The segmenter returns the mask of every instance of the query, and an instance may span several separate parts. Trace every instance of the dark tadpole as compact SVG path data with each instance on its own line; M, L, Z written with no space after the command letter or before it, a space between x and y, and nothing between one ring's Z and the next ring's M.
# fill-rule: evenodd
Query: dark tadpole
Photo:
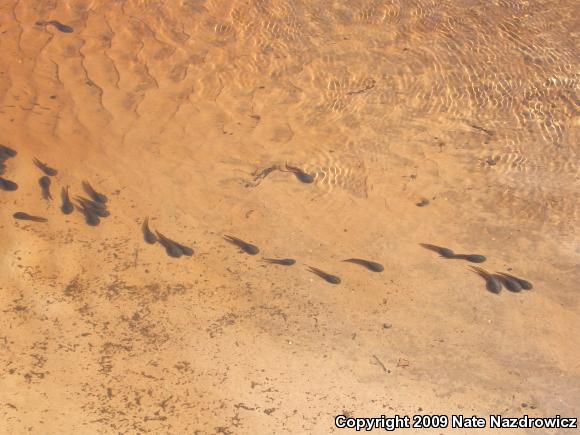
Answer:
M142 226L142 230L145 242L149 244L154 244L157 242L157 238L155 234L150 230L149 225L149 217L146 217L143 222Z
M165 249L168 256L175 258L179 258L184 255L184 253L179 244L169 239L157 231L156 230L156 234L160 243Z
M107 197L105 195L98 192L94 190L94 189L87 181L83 181L82 184L83 188L88 195L96 202L104 204L108 201Z
M105 205L89 199L81 197L75 197L76 201L85 208L91 210L95 214L100 217L106 217L111 216Z
M74 199L80 203L84 203L85 204L89 207L95 209L103 210L107 210L107 205L81 196L76 196Z
M422 243L420 245L426 249L430 250L437 253L442 257L447 258L453 258L455 255L454 251L448 248L440 247L435 245Z
M384 271L384 267L380 264L372 261L361 259L352 258L350 259L343 260L343 262L348 262L360 265L374 272L382 272Z
M188 246L183 245L179 243L174 240L169 239L162 234L159 233L159 231L155 231L156 234L159 239L159 243L161 243L167 250L167 246L172 245L176 247L180 250L182 254L187 256L190 257L193 255L193 249L192 249Z
M61 199L62 201L61 210L63 214L67 215L72 213L74 209L73 205L69 197L69 195L68 191L69 187L67 186L62 188L61 193Z
M501 274L494 274L494 278L495 277L500 280L500 281L504 287L508 290L512 292L521 292L522 288L518 281L511 278L507 276L505 276Z
M4 161L17 155L17 151L16 151L9 147L0 144L0 161Z
M501 275L511 279L515 281L519 284L521 288L525 290L529 290L533 289L533 287L532 283L524 279L519 278L507 273L499 273L499 275Z
M191 256L194 254L194 250L190 247L177 242L174 242L181 250L185 256Z
M0 177L0 190L9 191L14 191L18 189L18 185L14 182L6 179L2 177Z
M226 235L224 238L227 241L235 245L245 252L250 255L255 255L259 253L260 252L258 247L233 236Z
M81 206L76 208L85 216L85 222L90 226L97 226L100 224L100 220L99 216L95 213L93 209L89 208L87 208L81 204Z
M463 259L473 263L482 263L486 261L486 257L482 255L472 254L457 254L449 258L454 259Z
M156 233L159 239L160 243L164 242L168 244L172 244L176 246L181 251L183 255L190 256L194 255L194 250L190 247L184 245L173 240L169 239L158 232L156 230Z
M41 177L38 182L41 188L42 194L43 199L48 200L52 200L52 196L50 192L51 179L46 175Z
M502 288L502 285L499 279L485 270L479 267L473 266L469 266L471 270L481 276L486 282L486 289L495 294L499 294Z
M286 166L286 170L283 172L293 172L297 179L303 183L309 184L314 182L314 177L301 169L297 167L293 166L291 166L286 163L285 168Z
M332 275L321 270L320 269L309 266L308 265L308 270L313 273L320 277L329 283L334 284L340 284L341 280L338 276Z
M3 175L5 173L6 169L6 165L1 159L0 162L0 175Z
M56 176L59 172L55 169L50 167L44 163L35 158L34 157L33 162L45 175L50 176Z
M75 30L70 26L63 24L56 20L51 20L49 21L38 21L37 20L36 25L45 26L51 25L55 27L58 31L65 33L71 33Z
M263 261L272 264L287 266L291 266L295 264L297 260L291 259L276 259L264 258Z
M37 216L30 215L26 213L22 212L17 212L13 214L13 218L20 220L24 220L36 222L45 222L49 221L46 218Z

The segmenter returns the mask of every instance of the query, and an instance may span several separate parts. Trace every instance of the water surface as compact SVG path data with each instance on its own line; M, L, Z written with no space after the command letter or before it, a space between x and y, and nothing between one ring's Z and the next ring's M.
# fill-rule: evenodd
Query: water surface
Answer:
M16 192L0 192L0 308L0 377L3 381L2 418L11 433L132 433L329 433L336 415L433 414L572 416L580 407L579 328L579 83L578 4L573 1L202 1L4 1L0 6L0 142L17 150L2 176L19 184ZM58 199L41 201L33 157L59 170L53 179L54 193L69 184L72 197L82 194L83 179L108 196L109 217L89 228L80 214L62 215ZM491 294L464 262L441 259L418 244L429 243L487 256L486 271L510 271L535 283L532 292ZM195 250L193 257L169 258L160 246L144 243L140 226L148 215L150 227ZM242 253L221 238L228 233L256 245L264 257L297 259L293 267L277 267ZM275 170L256 180L255 173L289 164L314 175L314 183L301 183L293 174ZM365 258L385 265L381 274L341 262L350 258ZM14 222L16 210L49 218L49 223ZM336 287L307 271L307 265L341 277ZM68 27L40 24L54 20Z

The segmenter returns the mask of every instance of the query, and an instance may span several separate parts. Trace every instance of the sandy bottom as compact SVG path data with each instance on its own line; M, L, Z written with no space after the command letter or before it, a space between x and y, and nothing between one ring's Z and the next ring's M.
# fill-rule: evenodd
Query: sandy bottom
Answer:
M0 142L19 152L5 163L4 178L18 183L17 191L0 191L0 433L95 434L141 433L188 434L335 433L335 414L363 417L422 414L578 417L580 406L580 219L579 102L577 1L534 1L380 2L368 1L5 1L0 3ZM442 259L419 244L430 243L488 257L480 266L490 272L508 271L534 283L533 291L490 293L466 261ZM83 194L83 179L108 196L109 215L97 227L87 226L81 213L61 214L60 189L69 185L72 198ZM160 244L145 244L140 225L148 215L151 228L195 250L193 257L170 258ZM51 183L52 202L42 199L34 157L58 170ZM259 171L288 162L312 174L314 183L302 183L290 172L274 171L260 179ZM222 238L229 233L260 247L260 255L248 256ZM382 274L340 260L364 258L385 265ZM341 278L340 285L331 285L306 269L311 265ZM15 211L46 217L46 224L13 219ZM262 257L297 259L291 267L266 264ZM574 431L507 429L500 433L570 433ZM449 428L404 433L463 433ZM61 32L51 19L71 27L72 32Z

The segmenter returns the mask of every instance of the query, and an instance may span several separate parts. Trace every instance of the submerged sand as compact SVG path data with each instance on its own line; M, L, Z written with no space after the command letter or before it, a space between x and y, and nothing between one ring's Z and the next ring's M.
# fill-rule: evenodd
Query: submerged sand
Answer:
M580 409L580 322L579 145L578 7L575 1L391 1L36 1L4 0L0 5L0 142L18 151L3 176L18 183L18 191L0 193L0 433L79 433L332 433L336 414L364 416L427 414L577 416ZM531 292L491 294L464 261L441 259L418 244L431 243L488 257L481 266L490 271L510 271L534 283ZM95 227L88 227L79 213L61 214L58 191L69 184L72 196L82 194L83 179L108 196L111 215ZM146 245L139 227L147 215L152 228L195 249L194 257L170 258L159 245ZM41 199L35 157L60 171L52 181L52 203ZM303 184L289 172L274 171L255 183L253 173L288 162L316 176L314 184ZM245 255L221 238L228 233L260 246L260 256ZM378 274L340 260L355 257L383 263L385 271ZM341 277L341 285L331 285L305 269L309 265ZM17 221L11 217L17 210L48 218L48 223ZM297 259L293 267L266 265L262 257ZM36 22L52 19L73 28L72 34ZM449 433L448 428L420 433Z

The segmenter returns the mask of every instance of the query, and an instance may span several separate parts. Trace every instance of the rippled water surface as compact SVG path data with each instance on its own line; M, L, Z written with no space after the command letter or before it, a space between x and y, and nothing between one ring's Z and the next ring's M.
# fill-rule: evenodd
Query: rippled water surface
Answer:
M579 297L580 265L580 132L579 7L575 1L434 1L306 1L4 0L0 5L0 142L19 153L0 167L1 176L18 184L17 191L0 190L0 385L0 415L9 433L329 433L338 413L362 416L423 413L573 416L580 409ZM482 266L489 272L509 271L534 283L533 291L493 295L463 261L441 259L419 245L429 243L488 257ZM108 196L110 215L93 228L77 213L61 214L60 189L70 185L71 199L83 194L83 179ZM151 228L194 249L193 257L170 258L161 246L144 243L140 225L148 215ZM42 199L34 157L59 170L51 184L53 201ZM231 234L260 247L259 256L246 255L222 238ZM381 274L342 260L355 257L384 264ZM307 270L308 265L340 277L341 283L334 286ZM313 183L301 183L284 165L296 166L312 176ZM46 217L47 223L14 220L16 211ZM266 264L261 257L297 259L292 267Z

